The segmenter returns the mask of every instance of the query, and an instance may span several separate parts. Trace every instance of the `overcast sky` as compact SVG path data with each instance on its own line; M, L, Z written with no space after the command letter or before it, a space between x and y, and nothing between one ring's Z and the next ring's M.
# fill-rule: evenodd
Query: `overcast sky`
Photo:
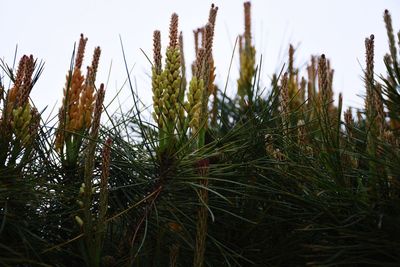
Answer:
M18 58L24 54L32 54L36 57L45 61L45 68L42 76L32 92L32 98L40 110L48 105L50 110L57 101L58 110L74 44L82 32L89 38L85 63L90 64L93 48L98 45L102 47L102 54L97 81L106 83L108 79L106 101L110 101L123 84L126 76L119 36L122 38L129 67L136 82L139 94L146 103L151 103L150 65L140 49L152 57L152 34L155 29L160 29L164 46L167 42L169 18L174 11L180 16L179 26L184 35L185 51L188 67L194 58L193 37L192 30L203 25L207 20L209 8L212 2L181 0L172 1L96 0L70 0L66 1L46 0L25 1L17 0L0 0L0 20L1 26L0 57L12 64L15 47L18 43ZM356 96L364 94L363 83L361 77L364 64L364 38L375 33L376 58L376 73L384 72L382 57L388 50L385 29L382 16L385 8L389 9L393 18L393 25L396 31L400 30L400 4L398 0L318 0L288 1L252 0L252 8L253 38L257 52L257 60L263 55L263 69L261 77L265 84L269 84L271 75L280 69L287 58L288 44L292 43L296 48L296 65L304 68L311 54L319 55L324 52L331 61L335 72L334 86L336 93L343 92L345 105L362 107L362 99ZM217 19L214 53L217 71L217 85L223 86L227 78L229 64L236 36L243 32L243 1L221 0L213 2L219 7ZM230 88L235 88L238 74L238 55L236 54L231 72ZM128 87L124 87L120 97L124 106L132 105Z

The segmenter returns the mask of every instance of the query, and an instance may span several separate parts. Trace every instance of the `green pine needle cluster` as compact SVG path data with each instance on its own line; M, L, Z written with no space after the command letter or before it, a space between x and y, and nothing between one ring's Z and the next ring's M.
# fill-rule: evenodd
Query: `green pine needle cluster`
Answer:
M153 102L151 109L153 120L147 121L136 93L131 93L134 101L131 110L112 114L104 103L105 85L95 86L95 74L99 64L100 48L96 48L94 57L85 79L80 71L86 39L82 36L69 71L59 116L45 120L30 99L30 94L44 67L31 56L23 56L16 70L0 61L4 75L0 75L0 266L87 266L91 267L140 266L397 266L400 261L400 128L400 31L396 34L389 11L384 11L383 18L388 35L389 53L383 57L387 72L379 75L374 72L375 52L375 39L373 34L364 40L366 55L364 67L365 105L360 109L349 108L343 111L341 93L335 103L333 78L334 72L327 55L312 56L305 69L296 65L296 48L289 46L287 62L280 73L274 74L266 90L261 90L260 56L252 43L251 26L251 4L247 1L244 5L244 34L239 37L239 49L240 69L234 95L218 90L213 57L213 42L218 8L212 4L206 25L194 31L196 53L188 83L183 49L183 33L178 34L178 16L173 14L170 21L169 44L162 64L160 31L155 31L151 71Z

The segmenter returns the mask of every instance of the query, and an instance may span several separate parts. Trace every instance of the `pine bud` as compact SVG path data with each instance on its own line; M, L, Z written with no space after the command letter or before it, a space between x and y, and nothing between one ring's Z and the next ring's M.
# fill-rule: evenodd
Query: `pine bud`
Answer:
M75 216L75 219L79 226L82 227L84 223L83 221L79 216Z

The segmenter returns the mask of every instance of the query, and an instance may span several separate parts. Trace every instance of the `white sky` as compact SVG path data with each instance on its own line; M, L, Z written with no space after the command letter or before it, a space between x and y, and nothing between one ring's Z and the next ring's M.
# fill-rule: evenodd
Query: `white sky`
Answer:
M70 0L66 1L46 0L25 1L19 0L0 0L0 21L2 37L0 43L0 57L11 65L15 48L18 43L18 59L24 54L32 54L36 57L45 61L44 72L32 93L32 97L37 107L41 110L48 104L50 110L58 100L58 109L74 43L82 32L89 38L87 49L85 65L90 64L94 47L99 45L102 49L97 83L110 81L107 86L106 102L110 101L123 84L126 77L119 37L121 34L129 67L134 67L131 75L136 79L140 97L147 103L151 103L150 65L140 49L152 57L152 34L155 29L160 29L164 46L167 42L170 15L175 11L180 17L179 26L184 34L186 63L188 69L194 57L193 38L192 30L203 25L207 20L211 1L191 1L187 0L163 1L148 0L144 1L124 0ZM263 55L263 65L262 80L268 85L273 72L280 70L287 57L287 49L290 42L297 46L296 65L304 67L311 54L325 53L332 63L335 73L334 87L336 92L343 92L345 105L362 107L362 98L355 96L364 94L363 83L361 77L364 64L364 38L375 33L376 58L376 73L384 73L382 57L388 50L385 29L382 16L385 8L391 11L395 31L400 30L400 1L396 0L291 0L272 1L268 0L252 0L253 36L257 52L257 58ZM219 8L217 19L214 53L217 71L217 83L221 88L225 84L230 60L236 36L243 32L243 1L223 0L213 1ZM233 64L229 86L233 95L238 73L238 55L236 54ZM124 87L120 97L125 107L132 105L128 87ZM111 66L111 76L107 76Z

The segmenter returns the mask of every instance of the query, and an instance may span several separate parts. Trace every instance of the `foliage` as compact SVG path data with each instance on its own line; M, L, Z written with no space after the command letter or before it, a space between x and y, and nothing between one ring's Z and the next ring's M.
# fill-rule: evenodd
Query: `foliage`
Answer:
M255 48L252 44L250 2L245 2L245 32L239 39L240 72L236 97L229 96L215 84L215 68L212 48L218 8L212 5L206 25L194 31L196 58L192 65L192 78L187 82L182 33L178 34L178 14L172 14L164 67L162 63L161 32L154 31L154 55L152 65L153 121L144 121L139 99L132 88L131 79L127 70L134 106L125 113L111 116L103 105L105 90L104 85L96 86L96 74L100 57L100 47L95 48L93 59L85 77L81 72L87 39L82 35L68 71L62 104L57 121L43 121L33 103L29 101L29 95L44 67L31 57L23 56L16 71L2 62L2 69L10 81L10 89L4 87L6 77L0 78L0 265L5 266L333 266L396 266L400 260L400 152L399 148L400 102L400 71L396 40L388 10L384 14L390 53L383 58L388 72L377 78L374 74L374 36L366 37L365 107L354 115L351 108L342 113L342 98L340 94L336 106L333 96L333 70L326 55L312 56L303 78L301 69L296 68L294 47L289 45L288 64L272 78L269 90L260 87L261 62L257 65ZM100 124L101 115L107 115L109 122Z

